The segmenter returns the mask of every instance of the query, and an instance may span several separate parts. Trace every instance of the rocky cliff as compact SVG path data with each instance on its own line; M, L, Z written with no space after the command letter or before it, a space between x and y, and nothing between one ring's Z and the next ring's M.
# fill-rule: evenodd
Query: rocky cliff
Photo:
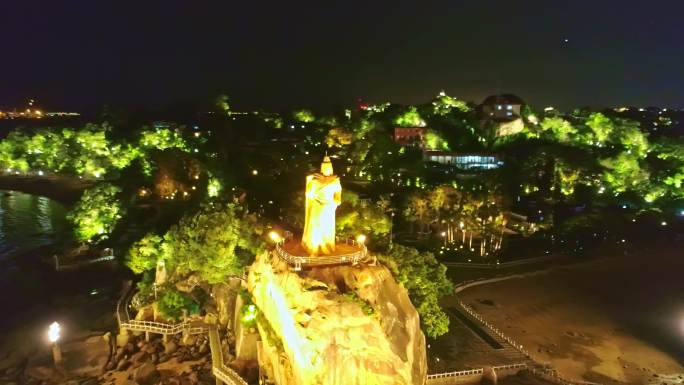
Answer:
M261 336L260 363L272 381L279 385L317 385L424 384L427 370L425 340L420 328L419 318L404 289L396 283L388 269L383 266L341 266L311 269L295 273L278 258L267 253L259 256L249 270L247 286L259 311L257 325Z

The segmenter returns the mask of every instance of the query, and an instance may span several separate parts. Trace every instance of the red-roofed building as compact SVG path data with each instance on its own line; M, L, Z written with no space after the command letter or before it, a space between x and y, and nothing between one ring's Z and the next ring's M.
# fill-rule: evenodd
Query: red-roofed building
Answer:
M396 127L394 130L394 140L397 144L411 146L416 146L422 148L424 147L424 141L427 130L425 127Z

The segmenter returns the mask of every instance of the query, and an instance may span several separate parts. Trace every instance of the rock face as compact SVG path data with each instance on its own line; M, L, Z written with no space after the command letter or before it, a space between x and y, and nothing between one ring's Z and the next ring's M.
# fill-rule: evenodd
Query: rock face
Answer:
M383 266L341 266L311 269L297 273L290 271L288 265L269 253L258 256L250 268L247 285L259 310L257 324L262 341L259 350L259 359L268 376L278 385L309 385L318 384L333 385L408 384L415 385L424 384L427 370L425 340L420 328L419 318L404 289L396 283L388 269Z

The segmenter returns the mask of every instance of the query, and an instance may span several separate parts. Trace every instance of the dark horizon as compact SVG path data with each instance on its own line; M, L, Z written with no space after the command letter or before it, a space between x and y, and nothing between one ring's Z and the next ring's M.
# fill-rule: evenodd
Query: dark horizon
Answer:
M236 109L279 110L306 107L328 110L354 104L359 97L371 103L389 101L406 104L427 102L442 89L452 96L478 103L490 94L515 93L537 108L553 105L563 110L579 107L646 106L684 108L684 74L679 64L684 60L684 28L680 17L684 4L675 1L612 3L580 1L556 4L534 1L454 4L434 1L419 5L348 2L339 5L247 4L213 4L200 6L179 1L118 5L77 1L61 4L50 2L14 3L6 5L0 30L8 39L3 42L6 58L0 97L0 108L20 107L31 97L45 108L90 111L107 104L155 108L180 100L207 100L219 94L229 94Z

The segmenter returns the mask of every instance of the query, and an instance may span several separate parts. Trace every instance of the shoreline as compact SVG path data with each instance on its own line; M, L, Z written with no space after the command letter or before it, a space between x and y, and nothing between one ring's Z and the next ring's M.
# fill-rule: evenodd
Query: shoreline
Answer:
M83 191L95 183L93 180L84 180L72 177L56 176L37 177L33 176L18 176L0 175L0 190L6 190L17 191L29 194L47 197L64 205L69 206L75 203L80 197Z

